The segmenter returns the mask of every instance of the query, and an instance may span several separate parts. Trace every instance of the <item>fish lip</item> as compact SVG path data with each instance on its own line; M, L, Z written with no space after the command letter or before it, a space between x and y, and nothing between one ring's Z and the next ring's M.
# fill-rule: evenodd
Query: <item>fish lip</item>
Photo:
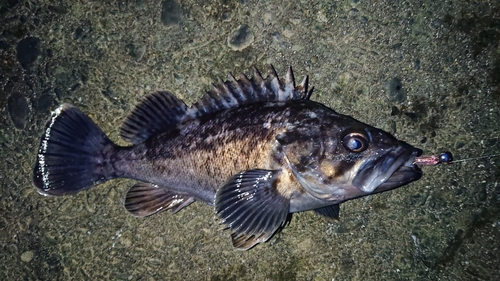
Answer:
M373 193L377 193L402 186L418 179L422 176L422 172L418 166L413 164L415 157L422 155L422 150L413 147L407 144L404 144L389 150L383 155L362 165L352 183L356 187L360 190L368 194Z
M401 167L411 167L417 170L420 170L420 166L414 164L415 160L415 158L421 156L423 153L422 149L414 148L412 152L412 153L408 159Z
M413 148L406 161L403 162L386 180L373 191L376 193L396 188L417 180L421 178L423 174L419 166L414 164L414 159L422 154L422 150L417 148ZM399 157L404 159L405 154Z

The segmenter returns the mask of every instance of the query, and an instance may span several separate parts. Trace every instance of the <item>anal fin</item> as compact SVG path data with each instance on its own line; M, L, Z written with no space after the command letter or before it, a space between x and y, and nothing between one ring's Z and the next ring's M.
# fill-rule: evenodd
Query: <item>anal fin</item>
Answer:
M339 219L339 210L340 212L339 204L335 204L333 205L327 206L320 208L314 210L315 213L323 216L329 218L337 220Z
M171 210L174 214L195 201L194 197L178 194L167 189L154 184L141 182L131 187L127 193L125 199L124 206L128 212L137 217L144 217L149 216L161 211L167 210Z
M232 232L231 236L233 247L238 250L247 250L259 243L267 241L273 234L274 233L268 234L264 233L258 236L253 235L249 235L233 233Z

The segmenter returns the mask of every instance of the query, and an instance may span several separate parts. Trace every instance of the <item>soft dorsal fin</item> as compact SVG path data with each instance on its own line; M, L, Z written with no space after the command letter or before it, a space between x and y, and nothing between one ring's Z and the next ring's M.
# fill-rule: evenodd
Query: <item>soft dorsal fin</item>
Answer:
M269 74L265 79L255 67L252 79L243 74L237 80L232 74L228 74L228 81L220 80L212 85L212 89L206 92L198 101L188 108L184 102L178 99L171 92L160 91L149 94L132 112L127 118L121 128L121 135L125 140L134 144L140 143L151 137L170 130L176 129L178 125L186 121L222 111L250 104L265 102L275 102L291 100L309 99L313 89L308 89L308 79L306 75L300 84L296 86L291 66L283 79L279 79L275 69L271 64Z
M176 98L172 93L164 91L157 91L146 96L144 100L136 106L130 115L126 119L122 125L120 133L124 140L133 144L138 144L144 141L150 137L169 130L176 128L176 126L187 114L188 108L184 102Z

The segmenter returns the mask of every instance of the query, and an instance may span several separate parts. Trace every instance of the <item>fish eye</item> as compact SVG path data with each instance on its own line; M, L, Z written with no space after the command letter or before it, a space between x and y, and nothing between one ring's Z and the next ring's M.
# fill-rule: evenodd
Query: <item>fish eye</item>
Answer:
M353 152L361 152L367 149L369 142L368 144L368 139L363 134L357 133L351 133L344 136L344 137L342 141L343 145L349 150Z

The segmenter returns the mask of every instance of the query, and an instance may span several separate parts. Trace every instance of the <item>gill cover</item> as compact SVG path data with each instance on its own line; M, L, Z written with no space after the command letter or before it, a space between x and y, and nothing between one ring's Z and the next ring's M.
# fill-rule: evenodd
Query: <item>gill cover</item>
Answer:
M305 190L311 195L318 199L335 202L344 201L344 186L350 186L351 172L347 169L343 169L348 166L341 165L346 159L345 154L337 153L336 148L339 144L337 140L329 137L323 126L316 126L312 127L297 127L281 134L277 136L277 140L281 145L285 160L293 174Z

